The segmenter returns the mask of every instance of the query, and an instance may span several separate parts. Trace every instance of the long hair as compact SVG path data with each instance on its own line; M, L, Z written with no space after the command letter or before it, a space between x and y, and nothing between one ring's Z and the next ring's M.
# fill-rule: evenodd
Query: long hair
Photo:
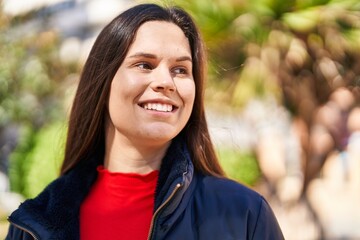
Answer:
M181 133L186 136L186 140L195 168L206 175L223 176L223 172L218 162L210 137L204 111L204 85L206 66L205 54L202 41L198 30L191 17L182 9L175 7L164 8L154 4L140 4L125 11L114 19L101 31L92 48L83 69L71 111L69 122L64 161L61 170L61 174L66 173L80 162L94 156L104 157L105 147L105 123L106 109L112 79L123 61L135 37L138 28L144 23L150 21L164 21L173 23L180 27L189 41L193 62L193 74L196 88L194 106L190 118Z

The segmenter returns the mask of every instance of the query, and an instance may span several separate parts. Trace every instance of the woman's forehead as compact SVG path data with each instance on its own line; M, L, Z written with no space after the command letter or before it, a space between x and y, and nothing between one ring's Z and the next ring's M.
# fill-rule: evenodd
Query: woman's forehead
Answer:
M150 21L141 25L137 31L133 42L129 50L128 55L132 55L136 53L156 53L156 55L161 54L167 55L168 54L187 56L191 58L191 54L190 45L188 40L180 27L179 27L173 23L162 21Z

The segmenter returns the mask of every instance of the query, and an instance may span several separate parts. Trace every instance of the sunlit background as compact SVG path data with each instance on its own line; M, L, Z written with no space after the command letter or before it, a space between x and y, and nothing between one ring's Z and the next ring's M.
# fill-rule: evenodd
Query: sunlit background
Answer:
M286 239L360 239L360 2L356 0L184 0L159 1L155 3L176 4L189 11L199 26L206 44L209 58L209 75L206 92L207 115L212 137L222 164L229 177L245 184L264 195L274 210ZM83 64L98 33L107 22L124 10L141 1L129 0L1 0L0 16L0 239L4 239L7 229L7 216L23 199L34 197L52 180L57 176L62 160L67 117Z

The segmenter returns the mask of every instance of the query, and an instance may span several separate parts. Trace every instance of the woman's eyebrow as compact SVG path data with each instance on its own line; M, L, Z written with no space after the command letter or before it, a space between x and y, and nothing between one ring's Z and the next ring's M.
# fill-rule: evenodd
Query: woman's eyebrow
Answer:
M140 52L134 54L128 57L131 58L136 58L143 57L147 58L156 59L157 57L156 55L148 53Z
M176 62L189 61L192 63L192 58L188 56L181 56L183 57L176 58Z
M137 52L139 53L134 53L134 54L129 56L129 58L140 58L142 57L151 59L155 59L159 58L155 55L150 53L141 52ZM175 59L176 62L188 61L192 62L192 58L189 56L182 56Z

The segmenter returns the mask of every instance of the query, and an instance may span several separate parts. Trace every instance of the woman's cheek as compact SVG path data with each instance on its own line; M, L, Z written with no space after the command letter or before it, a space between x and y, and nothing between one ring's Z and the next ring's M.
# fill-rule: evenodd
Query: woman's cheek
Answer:
M189 102L193 103L195 98L195 84L193 80L191 79L190 79L186 81L179 81L177 85L177 89L181 98L182 98L184 102Z

